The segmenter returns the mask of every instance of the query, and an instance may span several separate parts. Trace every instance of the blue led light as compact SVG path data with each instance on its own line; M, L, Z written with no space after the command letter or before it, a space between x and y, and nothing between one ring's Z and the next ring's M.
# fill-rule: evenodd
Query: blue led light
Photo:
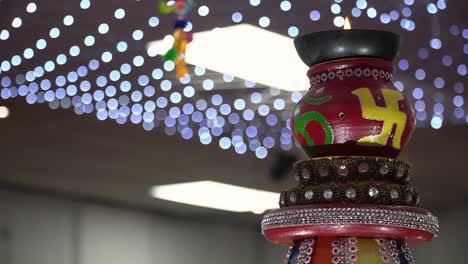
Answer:
M449 55L444 55L442 58L442 63L444 66L448 66L447 67L452 65L453 61L451 56Z
M42 90L46 90L50 89L51 85L51 82L47 79L45 79L41 81L40 86Z
M276 98L273 104L274 108L277 110L283 110L285 107L285 103L283 99L278 98L277 100Z
M111 71L109 75L109 79L112 81L114 81L114 82L119 80L121 76L120 72L116 70L112 70L114 71Z
M262 0L249 0L250 5L255 6L256 6L260 5L261 1Z
M204 80L202 85L203 87L203 89L208 90L212 90L214 87L214 83L211 79L208 79Z
M14 18L12 22L12 26L13 28L17 28L21 27L22 23L22 19L18 17Z
M412 12L410 8L406 7L402 9L402 12L403 16L408 17L410 17L412 14Z
M107 78L104 76L100 76L96 79L96 83L99 87L103 87L107 85Z
M218 106L222 104L223 100L222 96L218 94L216 94L212 96L211 100L213 104L214 105Z
M208 108L206 111L206 117L209 119L213 119L217 116L217 112L216 109L212 108Z
M299 29L297 27L293 26L292 26L291 27L290 26L288 30L288 34L290 37L294 37L298 36L299 32Z
M72 83L77 81L78 79L78 74L75 72L69 72L67 76L67 80Z
M251 94L250 98L251 102L256 104L261 102L262 100L262 95L260 93L256 92L255 92Z
M57 64L62 65L64 65L67 61L67 56L63 54L59 54L56 59Z
M334 14L339 14L341 11L341 7L340 5L335 3L336 4L332 4L331 7L331 12Z
M425 79L426 75L425 71L422 69L417 69L415 73L415 77L419 80L421 80Z
M250 109L246 109L243 113L243 117L246 121L250 121L255 117L255 113Z
M432 128L436 129L440 129L442 126L443 122L442 118L438 116L434 116L431 120L431 124Z
M9 38L10 34L8 30L5 29L1 31L0 34L0 40L7 40Z
M440 49L442 47L442 43L440 39L436 38L434 38L430 40L430 46L434 49Z
M32 2L28 4L26 8L26 11L29 13L35 13L37 10L37 5L33 2Z
M65 85L66 83L66 78L64 76L60 75L61 76L57 76L55 81L56 85L60 87Z
M291 100L295 103L300 102L298 101L302 98L302 94L299 92L294 92L292 93L291 94Z
M427 10L430 14L434 14L437 13L438 10L436 5L434 3L431 3L427 4L426 8Z
M421 100L417 100L419 101L416 101L415 105L415 109L418 111L424 111L425 109L425 102Z
M195 109L193 105L189 103L186 103L183 107L182 109L185 114L189 115L193 113Z
M42 39L39 39L36 43L36 47L37 49L42 50L46 48L47 47L47 43L46 40Z
M89 0L82 0L80 3L81 10L82 9L87 9L89 8L91 4Z
M106 63L110 62L112 60L113 56L111 52L107 51L103 53L102 52L101 60Z
M143 108L141 104L134 104L131 109L131 110L134 114L139 115L143 112Z
M270 108L266 105L261 105L258 109L259 114L262 116L267 116L269 114L270 110Z
M100 101L104 100L105 96L104 92L100 90L96 90L93 94L93 97L96 102L100 102Z
M16 66L20 65L22 61L21 57L17 55L14 55L11 60L11 65Z
M172 87L172 82L168 80L163 80L160 84L160 88L164 91L169 91Z
M444 10L446 8L446 4L445 0L438 0L437 3L437 7L442 10Z
M109 25L105 23L101 23L103 24L100 24L98 28L98 32L101 34L105 34L109 32Z
M205 5L201 6L200 6L198 10L198 14L201 16L207 16L209 13L209 8Z
M351 11L352 16L356 17L360 17L361 15L361 10L359 9L360 8L354 7Z
M169 109L169 116L173 118L178 118L180 115L180 109L177 107L171 107L171 109Z
M367 1L365 0L357 0L356 3L356 7L360 8L358 9L363 9L367 8Z
M200 99L198 100L197 100L196 104L196 108L201 111L205 110L207 107L207 103L204 99Z
M69 54L74 57L79 55L80 53L80 48L77 46L72 46L69 51Z
M94 36L90 35L86 37L85 36L84 42L86 46L93 46L95 44L95 40Z
M142 56L138 55L139 56L135 56L133 60L133 62L134 66L139 67L143 65L144 63L144 58Z
M25 96L27 95L29 91L28 86L24 85L22 85L18 88L18 92L20 96Z
M80 90L84 92L88 92L91 88L91 83L89 81L85 80L81 82L80 85Z
M74 19L73 16L69 15L65 16L63 20L63 24L66 26L70 26L74 23Z
M274 147L275 143L275 142L274 138L270 137L266 137L263 141L263 145L267 148L269 148L269 149Z
M175 92L171 94L170 97L170 101L175 104L179 103L181 101L182 97L180 93L179 92Z
M408 60L404 59L403 59L399 61L398 65L401 70L408 70L409 66Z
M230 139L226 137L222 137L219 141L219 146L223 149L229 149L231 146L231 141Z
M148 85L149 81L149 80L148 76L144 75L141 75L140 77L139 75L138 82L140 86L144 86Z
M416 99L421 99L424 95L424 93L422 89L420 88L415 88L412 93L413 97Z
M260 18L258 23L259 23L260 26L266 28L264 27L268 27L270 24L270 19L268 17L264 16Z
M38 67L34 68L34 75L37 77L41 77L43 76L45 71L43 70L45 69L40 66L36 66Z
M88 74L88 70L87 67L83 66L80 66L77 70L77 72L78 76L83 77L87 75Z
M464 105L464 98L460 95L458 95L453 98L453 103L456 107L460 107Z
M276 115L274 114L270 114L266 119L267 124L270 126L274 126L278 123L278 119Z
M134 40L138 40L137 41L142 39L144 35L143 31L139 30L135 30L132 35L132 37Z
M183 92L184 96L189 98L194 96L195 92L195 90L192 86L188 86L184 88Z
M5 72L10 70L11 69L11 65L9 61L3 61L0 67L2 71L6 71Z
M130 91L132 85L131 84L129 81L124 81L120 83L120 89L122 92L126 92Z
M223 74L223 80L226 82L232 82L234 80L234 76L233 76L229 74Z
M148 24L150 27L154 27L153 28L158 26L160 21L159 22L159 18L154 16L152 17L148 20Z
M129 74L131 71L131 66L129 64L125 63L123 64L122 64L120 68L120 72L125 75Z
M246 104L244 100L242 99L236 99L234 102L234 107L235 109L241 111L239 110L243 110L246 106Z
M220 110L219 110L222 115L229 115L231 112L231 106L227 104L224 104L220 106Z
M60 35L60 30L57 28L52 28L49 33L49 36L54 39L59 37Z
M126 42L124 41L120 41L117 45L117 50L120 52L125 52L127 50L128 46Z
M344 25L345 20L344 19L342 16L336 16L333 21L333 24L337 27L343 27Z
M467 74L467 68L465 64L461 64L459 65L458 65L457 69L457 73L462 76L468 75Z
M266 158L266 157L268 153L267 149L264 147L258 147L255 151L256 156L260 159L262 159Z
M443 78L442 77L439 77L435 78L434 82L434 86L439 89L443 88L445 84L445 82Z
M121 8L117 9L114 13L114 17L117 19L123 19L125 16L125 10Z
M383 13L382 13L380 17L380 21L384 24L386 24L390 23L391 19L389 14Z

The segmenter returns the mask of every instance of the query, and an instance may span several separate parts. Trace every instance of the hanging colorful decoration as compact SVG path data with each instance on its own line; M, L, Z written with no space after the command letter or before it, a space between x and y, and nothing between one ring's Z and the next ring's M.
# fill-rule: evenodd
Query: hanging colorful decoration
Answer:
M171 14L173 13L177 15L177 19L174 24L174 28L175 30L173 35L174 39L174 43L172 48L164 55L164 61L173 61L176 66L176 77L181 78L188 74L185 59L186 48L187 44L193 40L193 35L190 33L186 33L184 30L188 23L186 19L187 14L190 12L194 5L194 0L177 0L174 4L170 5L168 4L175 1L160 1L159 9L161 13L166 14Z

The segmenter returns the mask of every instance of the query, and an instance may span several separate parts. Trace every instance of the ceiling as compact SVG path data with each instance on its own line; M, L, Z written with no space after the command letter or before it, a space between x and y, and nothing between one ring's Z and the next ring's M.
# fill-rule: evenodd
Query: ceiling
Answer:
M286 141L269 150L269 155L264 159L257 159L253 150L239 156L234 149L222 150L214 139L212 144L201 144L197 136L188 140L165 126L163 121L154 120L148 132L144 129L145 123L120 122L110 118L100 121L93 109L90 114L83 114L75 107L57 107L61 100L55 99L50 103L28 104L23 95L15 98L0 99L0 104L8 106L12 112L9 118L0 120L2 142L0 156L1 171L0 178L3 187L45 192L73 198L90 199L158 211L191 213L199 215L222 214L218 211L199 209L156 200L149 197L148 192L151 185L209 179L266 190L279 191L293 184L291 179L273 180L270 174L271 166L286 149L302 158L302 153ZM80 53L77 57L69 56L66 63L30 81L24 80L26 86L48 79L53 83L59 75L65 76L94 59L100 60L104 51L112 51L113 59L107 63L101 62L98 70L90 70L80 81L89 79L95 89L101 89L94 82L101 75L106 76L126 63L131 63L136 55L144 56L145 62L142 67L136 67L124 78L134 85L131 91L144 88L138 86L138 78L142 75L151 76L154 69L162 69L163 79L150 79L150 85L156 87L156 95L149 98L169 97L173 91L182 91L189 84L197 90L193 97L184 97L180 103L168 104L175 106L206 99L207 103L215 93L221 95L225 103L233 106L235 99L244 98L248 109L257 109L258 105L248 100L253 92L262 94L262 104L271 105L275 99L283 99L286 104L285 110L271 110L281 120L274 127L263 129L262 136L270 135L279 142L293 103L290 92L272 90L260 83L248 89L245 80L236 78L231 82L223 81L223 74L209 71L200 76L193 73L194 67L190 66L191 80L187 85L174 78L173 72L164 70L162 58L148 56L145 47L147 42L160 39L171 33L174 16L157 14L157 1L93 1L88 9L80 9L80 1L56 0L52 6L48 0L36 0L38 10L30 15L25 8L32 0L2 0L0 4L0 30L9 29L9 39L0 41L0 63L7 60L29 48L34 48L35 56L31 59L22 59L21 64L0 73L0 80L9 76L13 82L18 75L23 76L49 60L55 61L59 53L67 54L73 45L81 46ZM397 77L404 85L404 93L416 103L413 94L415 88L422 87L426 109L420 111L420 123L411 143L401 157L413 163L415 167L414 184L420 189L424 203L429 206L440 207L465 200L468 194L467 174L464 166L468 157L465 150L468 142L465 114L459 119L454 116L453 98L458 95L465 98L464 86L468 85L465 75L458 73L458 65L466 64L466 18L467 4L462 1L450 1L445 9L431 16L426 10L428 1L407 5L402 1L368 1L368 7L375 7L379 13L397 10L402 15L404 7L409 7L413 13L409 18L417 25L412 32L401 27L401 19L385 25L363 14L358 18L351 16L353 27L384 29L400 33L403 38L402 50L397 61L407 59L410 65L408 70L397 69ZM333 21L335 17L330 10L331 1L293 2L291 11L285 12L280 9L280 1L262 1L259 6L253 6L247 1L199 1L197 8L203 5L209 6L209 16L199 16L196 8L190 17L195 32L234 24L231 17L234 12L241 12L245 23L257 25L260 17L268 16L271 22L267 29L287 36L289 27L296 26L301 34L313 31L334 29ZM441 129L429 129L431 117L440 115L445 121ZM350 15L355 1L343 1L340 15ZM128 51L120 53L115 50L118 41L127 41ZM133 40L131 36L135 29L141 29L145 35L141 41ZM432 49L429 41L438 37L442 42L442 49ZM43 50L35 49L37 39L47 39L47 47ZM126 10L125 18L120 20L114 17L114 11L119 8ZM203 89L202 84L207 78L214 81L214 90ZM166 91L159 88L163 80L172 81L172 90ZM74 15L74 25L65 26L62 19L67 15ZM54 39L48 36L52 27L60 28L60 37ZM89 35L95 36L95 45L88 47L82 41ZM309 16L312 10L320 10L321 19L313 22ZM101 23L107 23L111 29L105 34L99 34L98 28ZM261 127L267 117L259 116L249 123ZM160 23L157 27L150 27L147 20L157 15ZM427 78L416 80L415 74L416 69L424 69ZM15 17L22 17L22 27L12 28L11 23ZM443 77L445 86L437 89L433 82L438 77ZM444 66L441 61L446 54L452 57L452 65ZM240 126L226 124L222 133L227 134ZM432 107L440 102L444 107L443 113L434 113ZM198 124L189 123L195 134ZM2 90L21 86L13 83ZM49 90L60 89L55 84ZM466 105L458 107L466 112ZM126 94L119 91L115 97ZM453 25L459 29L456 34Z

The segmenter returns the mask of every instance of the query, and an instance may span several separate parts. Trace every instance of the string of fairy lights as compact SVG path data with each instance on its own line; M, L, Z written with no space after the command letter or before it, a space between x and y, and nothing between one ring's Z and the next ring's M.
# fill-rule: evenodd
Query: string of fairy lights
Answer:
M289 126L290 106L302 98L302 92L288 92L272 87L266 87L248 80L240 80L228 74L219 74L224 84L241 83L247 88L237 98L226 98L218 88L219 84L211 72L200 66L190 67L190 74L178 80L171 80L176 64L172 61L153 64L162 66L151 68L147 65L160 57L156 51L149 49L144 53L130 49L129 39L114 40L113 45L70 71L52 78L45 78L50 74L71 64L82 54L82 50L95 47L103 38L113 32L110 22L97 23L96 31L84 37L80 43L74 43L55 55L25 70L15 76L11 76L10 71L51 48L53 41L60 38L65 28L73 28L76 19L73 15L65 14L61 25L52 26L46 35L36 40L33 47L28 48L8 59L1 61L0 66L1 86L0 95L3 100L23 96L28 104L47 103L51 109L72 108L76 114L93 114L100 120L113 120L120 124L130 123L138 125L149 131L161 126L168 135L178 134L185 139L197 138L203 144L217 143L222 149L233 149L238 155L251 151L259 158L265 158L274 148L291 149L294 144ZM416 81L430 82L433 87L417 86L413 87L401 81L394 82L397 88L413 97L419 127L429 123L435 129L442 127L444 123L468 123L463 96L467 69L465 64L455 58L468 55L468 44L464 44L460 50L444 50L445 39L438 36L429 38L417 52L416 58L400 58L397 62L398 72L412 72ZM313 9L308 13L311 23L326 20L339 29L343 26L345 12L355 18L377 19L381 24L398 24L403 31L414 32L419 26L413 18L414 0L404 0L397 10L381 10L364 0L357 0L351 11L345 11L340 0L335 0L327 10ZM232 23L252 23L266 29L272 25L272 18L265 14L253 20L246 17L242 12L233 10L230 14ZM153 15L146 18L146 25L131 31L129 38L133 41L147 41L145 28L154 29L159 27L160 19ZM453 72L451 76L435 76L431 71L412 61L417 60L426 61L429 57L437 63ZM0 41L12 41L16 30L22 26L23 18L19 16L12 20L10 25L0 29ZM426 4L427 16L434 16L448 8L446 1L440 0ZM452 38L468 40L468 30L452 24L448 30ZM200 2L194 11L202 18L209 18L213 13L209 6ZM294 1L279 1L279 9L286 14L294 9ZM294 38L302 33L300 26L290 25L284 34ZM123 21L127 18L126 9L118 8L113 11L113 19ZM38 4L31 2L26 7L24 16L38 12ZM83 0L78 3L84 13L92 7L91 0ZM262 7L262 0L248 0L252 8ZM183 31L192 32L196 26L189 21ZM131 60L116 63L116 58L126 54ZM426 91L430 88L436 89L429 99ZM451 87L451 98L446 98ZM102 65L111 65L111 69ZM134 81L129 76L136 76ZM166 38L173 37L169 33ZM439 55L438 61L433 59Z

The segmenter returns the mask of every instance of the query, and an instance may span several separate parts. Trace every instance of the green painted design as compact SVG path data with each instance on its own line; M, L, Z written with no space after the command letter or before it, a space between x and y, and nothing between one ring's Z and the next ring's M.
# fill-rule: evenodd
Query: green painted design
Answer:
M308 104L315 105L319 105L327 102L332 99L332 96L324 96L326 97L316 98L312 97L308 96L310 97L305 98L305 100Z
M333 143L333 132L331 126L323 115L317 112L313 111L305 113L300 116L300 109L297 105L294 112L294 133L297 134L302 135L306 140L308 147L313 147L315 144L313 140L307 132L306 130L306 126L309 122L316 121L321 125L325 132L325 140L324 144L327 145Z

